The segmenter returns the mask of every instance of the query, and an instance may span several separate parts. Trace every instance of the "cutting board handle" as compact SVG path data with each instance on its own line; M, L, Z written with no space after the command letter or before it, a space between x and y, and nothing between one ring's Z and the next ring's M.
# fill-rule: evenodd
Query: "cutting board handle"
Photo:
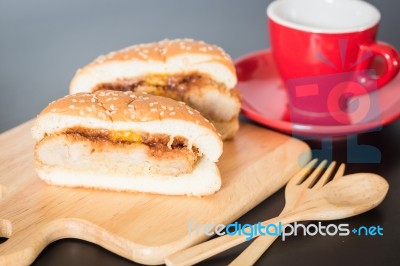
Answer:
M27 228L19 232L12 232L12 226L10 221L4 219L0 219L0 236L9 238L4 243L0 244L0 265L24 265L30 265L47 245L57 240L65 238L74 238L84 240L98 245L110 251L130 260L139 261L148 261L149 247L139 245L116 235L94 224L81 219L70 218L55 220L43 226L39 226L31 225Z

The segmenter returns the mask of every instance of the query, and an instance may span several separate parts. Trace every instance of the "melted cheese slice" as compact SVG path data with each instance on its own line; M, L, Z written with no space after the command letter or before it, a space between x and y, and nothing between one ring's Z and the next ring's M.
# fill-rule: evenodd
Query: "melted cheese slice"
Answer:
M112 133L110 135L110 139L113 141L120 141L137 142L142 142L142 136L139 134L132 131L128 131L126 130L124 131L112 131Z

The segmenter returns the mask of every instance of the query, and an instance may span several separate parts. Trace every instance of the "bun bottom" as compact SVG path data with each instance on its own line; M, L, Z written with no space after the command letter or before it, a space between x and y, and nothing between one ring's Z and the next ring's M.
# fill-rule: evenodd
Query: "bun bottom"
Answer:
M129 175L122 172L107 173L91 171L82 171L78 169L66 169L58 166L52 167L38 163L36 170L40 178L49 184L54 185L70 187L83 187L122 191L131 191L152 193L170 195L184 195L203 196L212 194L219 190L221 185L220 173L215 163L211 162L202 157L198 162L192 173L175 176L169 176L153 174L139 174Z
M239 128L239 121L238 117L236 117L229 121L215 121L211 120L210 122L214 125L217 131L221 134L221 138L224 140L226 140L233 139L235 136Z

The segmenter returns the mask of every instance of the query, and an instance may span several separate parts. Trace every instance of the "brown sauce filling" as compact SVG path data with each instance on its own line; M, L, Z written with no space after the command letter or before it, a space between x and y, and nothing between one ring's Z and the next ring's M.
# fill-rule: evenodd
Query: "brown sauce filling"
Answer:
M189 151L188 148L188 141L186 138L179 136L175 136L171 144L170 141L170 136L163 134L151 134L139 132L135 132L128 136L124 136L123 134L116 134L116 132L104 129L92 129L81 127L75 127L69 129L64 132L64 134L69 134L78 135L85 138L95 142L102 141L106 141L114 143L130 144L131 143L141 143L148 146L154 150L164 151L168 151L177 149L181 150L185 149ZM196 154L200 154L197 148L193 146L191 149Z
M150 75L134 79L115 81L117 82L99 84L93 91L102 90L134 91L151 93L152 94L172 98L176 100L183 101L185 100L185 93L189 90L196 90L207 86L211 86L223 91L228 91L223 84L216 82L206 75L197 73L193 73L191 74L177 74L173 75L159 74Z

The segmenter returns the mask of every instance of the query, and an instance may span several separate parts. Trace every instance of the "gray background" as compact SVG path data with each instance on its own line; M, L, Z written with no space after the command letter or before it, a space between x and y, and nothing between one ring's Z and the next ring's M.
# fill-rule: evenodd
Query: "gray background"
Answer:
M97 55L137 43L155 41L166 38L189 37L220 45L235 58L251 51L269 47L266 25L265 9L270 1L264 0L247 1L243 0L170 0L166 1L144 0L120 0L116 1L106 0L69 1L39 0L0 0L0 132L7 130L35 116L47 103L68 93L69 82L77 69L94 59ZM379 8L383 16L379 38L400 48L400 17L398 13L400 9L400 0L375 0L370 2Z

